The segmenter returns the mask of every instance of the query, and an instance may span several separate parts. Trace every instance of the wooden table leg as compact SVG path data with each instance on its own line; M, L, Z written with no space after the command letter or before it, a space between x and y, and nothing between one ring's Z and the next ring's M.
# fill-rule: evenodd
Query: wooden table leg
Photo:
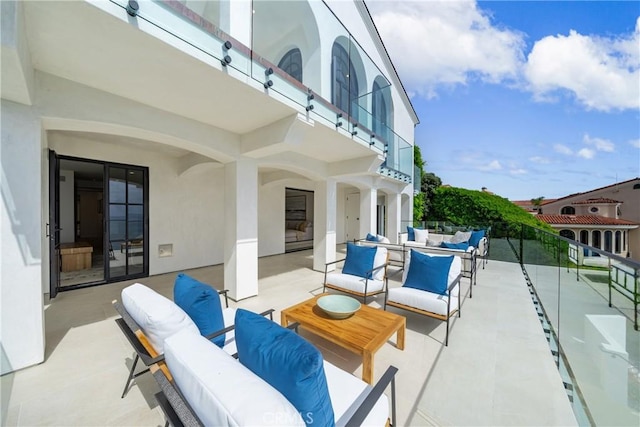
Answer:
M406 321L403 321L400 327L397 332L397 338L396 347L401 350L404 350L405 343L405 339Z
M363 354L362 380L369 384L373 384L373 360L374 354L370 352L365 350Z
M286 327L288 326L288 316L283 312L281 312L281 326Z

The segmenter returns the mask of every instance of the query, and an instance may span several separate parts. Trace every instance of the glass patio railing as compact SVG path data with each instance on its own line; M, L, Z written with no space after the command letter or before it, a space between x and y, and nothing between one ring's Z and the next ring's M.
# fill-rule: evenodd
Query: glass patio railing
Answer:
M582 426L640 426L640 334L638 320L640 304L640 263L530 226L496 223L490 225L460 226L444 221L415 221L413 225L448 234L460 230L484 228L489 230L489 260L520 263L531 293L534 304L578 422ZM403 220L403 231L411 222Z
M138 16L220 62L223 66L249 77L263 85L266 91L273 91L287 99L312 118L361 143L386 157L386 161L379 173L411 183L413 157L406 154L413 149L409 143L396 134L392 128L390 83L366 52L323 1L267 1L253 0L247 8L247 22L251 23L251 46L247 47L232 37L231 18L232 1L224 0L184 0L154 0L140 3ZM123 8L127 8L127 0L110 0ZM326 33L331 35L332 45L326 42ZM324 40L320 40L320 24Z

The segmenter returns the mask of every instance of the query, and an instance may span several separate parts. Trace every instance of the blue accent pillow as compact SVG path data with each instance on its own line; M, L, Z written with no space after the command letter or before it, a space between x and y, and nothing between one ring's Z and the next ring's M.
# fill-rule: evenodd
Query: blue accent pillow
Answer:
M183 273L179 273L175 279L173 292L175 303L187 313L197 326L201 334L205 336L221 330L225 327L222 311L222 307L219 295L212 287L197 280ZM222 348L225 342L225 333L212 339L212 342Z
M454 256L430 256L415 250L411 248L409 270L403 286L413 288L419 289L438 294L447 295L448 281L448 275Z
M260 315L243 309L237 309L235 319L235 338L240 362L249 369L280 392L300 413L307 426L320 427L335 425L332 405L324 371L322 354L310 343L295 333Z
M373 235L370 233L368 233L365 239L367 241L377 242L378 240L377 236Z
M469 248L470 244L466 242L456 243L445 242L441 242L441 246L442 248L455 249L461 249L466 251Z
M407 234L408 232L407 240L410 241L415 241L415 235L414 228L409 226L407 226Z
M478 248L479 243L481 239L485 236L485 231L484 229L476 231L473 231L469 240L469 245L475 247L473 248Z
M374 266L374 261L377 247L371 246L359 246L352 243L348 242L347 247L346 259L342 271L343 274L349 274L368 279L371 279L371 275L370 270L372 270Z

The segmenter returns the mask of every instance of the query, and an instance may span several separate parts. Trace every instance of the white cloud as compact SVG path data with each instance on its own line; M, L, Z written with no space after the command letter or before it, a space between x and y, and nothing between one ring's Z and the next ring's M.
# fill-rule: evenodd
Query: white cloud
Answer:
M410 94L419 94L428 98L436 96L436 90L440 85L466 84L468 80L477 77L485 81L496 82L516 79L523 59L523 34L494 26L486 12L479 9L476 1L449 1L443 2L419 1L372 1L367 3L377 27L394 62Z
M614 110L636 109L640 108L640 41L640 18L638 18L634 34L615 37L603 37L582 35L573 30L566 35L547 36L536 42L528 56L524 72L530 88L538 100L547 100L563 90L571 92L579 102L589 109L605 111Z
M478 169L484 171L486 171L499 170L503 168L498 160L494 160L489 163L488 164L479 166Z
M577 156L586 159L590 159L594 158L595 154L595 151L592 149L587 148L583 148L577 152Z
M539 156L533 156L535 157L530 157L529 160L534 163L543 164L549 164L550 162L551 161L547 158Z
M525 169L519 168L515 168L517 169L512 169L510 170L510 174L515 175L520 175L527 174L527 172Z
M640 148L640 139L636 139L635 140L631 140L630 139L629 144L636 148Z
M553 148L555 149L553 150L561 154L568 155L572 155L573 153L573 151L568 147L564 145L560 144L555 144Z
M583 138L583 142L588 145L594 146L597 151L614 152L615 146L611 141L599 138L592 138L586 133Z

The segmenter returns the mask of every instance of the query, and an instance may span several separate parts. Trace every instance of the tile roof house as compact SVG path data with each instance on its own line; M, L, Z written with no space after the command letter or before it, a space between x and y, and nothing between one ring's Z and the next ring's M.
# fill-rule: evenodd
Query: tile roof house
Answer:
M620 256L640 260L640 178L636 178L622 182L585 192L573 194L562 198L543 202L538 218L560 231L561 235Z

